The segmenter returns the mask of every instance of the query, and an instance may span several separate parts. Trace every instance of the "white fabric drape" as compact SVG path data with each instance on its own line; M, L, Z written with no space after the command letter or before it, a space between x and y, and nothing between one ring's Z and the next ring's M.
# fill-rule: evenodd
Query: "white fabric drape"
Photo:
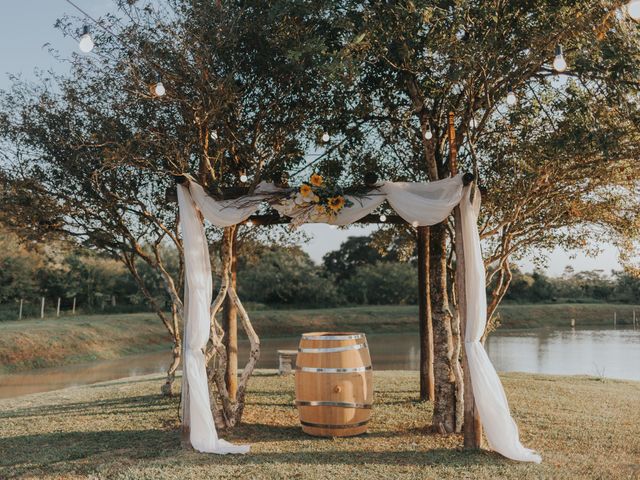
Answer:
M208 248L203 225L199 218L188 189L180 185L178 189L178 196L185 260L185 279L187 296L184 300L186 316L185 321L185 332L184 371L189 387L190 435L191 446L199 452L223 454L232 453L245 453L249 451L249 446L237 446L218 438L211 410L206 370L204 351L209 338L210 328L210 306L212 299L212 279ZM193 190L198 191L198 186L192 185Z
M470 199L471 187L463 187L462 175L426 184L385 182L366 196L348 197L353 203L352 207L344 208L331 220L332 224L347 225L372 212L386 200L401 217L410 223L422 226L434 225L446 219L456 205L460 204L466 269L467 321L465 328L465 346L476 403L487 438L493 450L513 460L541 462L540 456L520 443L517 426L511 416L507 400L500 380L480 340L486 326L486 306L485 275L477 224L479 205L479 195L475 196L474 206ZM279 191L271 184L260 184L253 196L237 201L218 201L206 195L202 187L194 182L178 187L181 226L184 240L186 280L188 296L185 300L186 321L185 362L190 391L191 425L191 443L198 451L218 453L245 453L249 446L235 446L217 438L210 407L203 350L208 340L210 327L209 310L212 298L212 282L206 238L196 208L214 225L224 227L239 223L247 219L267 197L268 192Z
M486 309L485 272L477 226L480 198L479 192L476 191L473 205L470 200L471 188L466 188L460 204L465 264L465 286L467 305L467 317L465 329L465 351L467 356L474 396L486 437L492 449L506 457L514 460L541 463L541 457L532 450L524 447L520 442L518 428L510 413L508 402L501 381L480 340L484 332L486 324Z

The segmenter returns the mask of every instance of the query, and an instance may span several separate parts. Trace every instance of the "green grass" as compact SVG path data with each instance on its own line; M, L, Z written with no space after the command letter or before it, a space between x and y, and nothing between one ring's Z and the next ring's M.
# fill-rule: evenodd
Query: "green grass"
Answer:
M101 359L117 358L132 354L169 348L170 337L158 318L152 314L139 314L98 315L67 317L56 319L14 321L10 322L0 322L0 374L20 370L86 362Z
M31 320L0 322L0 373L28 369L77 363L100 359L108 359L170 347L170 339L159 319L152 313L65 317L58 319ZM263 337L294 336L306 331L319 330L359 330L368 334L418 331L417 317L418 311L417 306L363 306L361 307L299 310L257 310L250 313L258 334ZM499 307L502 328L568 327L571 318L575 318L578 326L612 326L613 311L618 313L618 325L631 325L632 311L636 307L640 315L640 307L608 304L548 304L512 305Z
M637 478L640 474L640 410L635 402L640 396L640 382L604 381L595 378L508 374L502 376L524 445L539 451L543 457L542 465L517 463L485 450L477 452L463 451L461 435L443 436L431 433L428 427L432 411L431 404L416 402L418 379L415 372L375 372L375 404L369 433L360 437L329 439L310 438L301 432L294 406L293 379L279 377L268 371L261 371L251 380L243 424L223 436L232 441L252 444L252 452L245 456L222 456L199 454L181 446L177 417L178 400L159 397L156 393L162 380L158 375L135 378L0 401L0 479L15 476L40 479L95 478L124 479L217 479L232 478L255 479L441 479L445 478L494 479L518 479Z

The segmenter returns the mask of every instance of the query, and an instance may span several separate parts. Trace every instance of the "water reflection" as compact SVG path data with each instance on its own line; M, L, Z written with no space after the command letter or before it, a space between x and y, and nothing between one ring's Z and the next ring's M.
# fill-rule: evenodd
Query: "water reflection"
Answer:
M640 331L624 329L610 330L541 330L496 332L490 336L486 346L489 355L498 370L553 374L583 374L635 380L640 380ZM164 372L171 354L167 351L127 357L123 359L95 362L88 364L56 368L40 369L12 375L0 375L0 398L9 397L132 376ZM373 367L377 370L390 370L397 369L416 370L419 366L419 344L417 333L368 335ZM277 349L297 349L298 337L261 340L262 352L258 368L278 368ZM240 348L241 359L248 355L248 344L241 341Z

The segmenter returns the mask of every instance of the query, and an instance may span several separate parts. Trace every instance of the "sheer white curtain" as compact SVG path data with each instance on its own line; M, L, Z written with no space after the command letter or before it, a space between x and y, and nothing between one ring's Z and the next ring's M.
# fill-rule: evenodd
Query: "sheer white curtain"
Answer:
M470 197L472 188L466 188L460 204L465 262L465 270L467 309L467 320L465 328L465 346L476 404L487 439L492 449L513 460L541 463L541 457L532 450L524 447L520 442L518 429L511 415L507 399L501 382L480 340L484 332L486 324L486 309L485 272L477 226L477 222L480 205L480 195L477 191L472 205Z
M210 306L212 299L212 277L207 243L203 225L199 217L188 188L178 186L178 196L185 260L185 287L186 297L184 301L186 315L184 336L185 334L184 369L183 373L187 380L189 389L190 437L192 447L201 452L222 454L233 453L245 453L249 451L249 446L237 446L218 438L211 410L204 353L210 331ZM192 188L198 192L198 186L192 184Z
M541 462L541 457L520 443L517 426L511 416L507 400L500 380L480 340L486 324L485 274L477 225L480 197L476 194L473 206L470 199L471 187L463 187L462 175L429 183L385 182L367 196L349 197L354 205L340 211L331 223L346 226L370 213L386 200L401 217L410 223L424 226L436 224L446 219L456 205L460 204L466 269L467 321L465 328L465 345L476 403L491 448L508 458L522 461ZM202 187L194 182L178 187L180 218L184 242L187 294L185 300L186 324L184 353L186 376L190 390L191 426L191 444L199 451L217 453L245 453L249 446L235 446L217 438L210 407L203 351L209 337L209 310L212 298L212 284L208 250L204 229L196 208L214 225L224 227L244 221L257 209L267 193L279 190L271 184L260 184L254 195L238 201L218 201L206 195Z

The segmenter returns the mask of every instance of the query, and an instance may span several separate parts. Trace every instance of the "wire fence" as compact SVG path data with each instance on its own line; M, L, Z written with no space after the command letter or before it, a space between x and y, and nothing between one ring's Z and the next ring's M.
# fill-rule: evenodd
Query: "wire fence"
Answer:
M134 304L127 302L119 302L116 296L105 297L93 301L89 304L86 300L75 297L37 297L17 299L13 301L0 304L0 321L7 321L29 319L46 319L59 318L77 315L106 313L105 314L146 312L150 310L146 303Z

